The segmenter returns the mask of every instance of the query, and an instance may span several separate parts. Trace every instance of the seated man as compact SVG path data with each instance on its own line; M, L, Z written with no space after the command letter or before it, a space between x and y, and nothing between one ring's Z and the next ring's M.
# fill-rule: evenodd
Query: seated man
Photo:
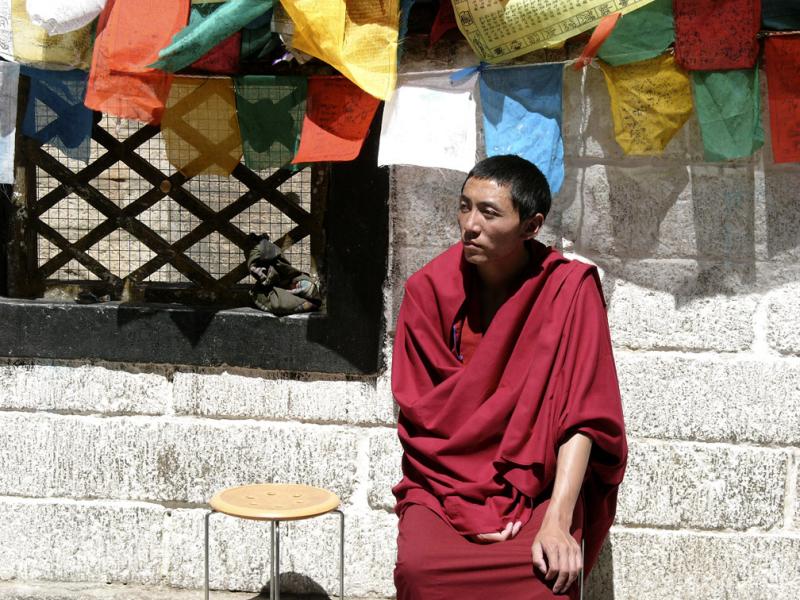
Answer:
M596 559L615 514L617 488L623 476L627 452L621 406L603 298L595 267L569 259L535 240L551 204L547 180L533 164L516 156L495 156L478 163L465 179L457 208L461 240L409 278L399 316L392 365L392 389L400 410L398 433L404 449L402 481L394 488L400 520L395 578L398 599L545 599L561 593L577 598L580 586L573 585L582 568L587 573Z

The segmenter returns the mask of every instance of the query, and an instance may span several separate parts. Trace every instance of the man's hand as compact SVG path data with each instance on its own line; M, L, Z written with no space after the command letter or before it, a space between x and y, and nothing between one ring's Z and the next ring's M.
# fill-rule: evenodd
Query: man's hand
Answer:
M516 536L521 528L522 524L519 520L516 522L509 522L503 530L499 532L492 533L478 534L474 536L474 540L480 543L494 543L508 540Z
M581 548L569 532L569 526L565 527L554 520L546 517L532 544L532 558L534 566L544 575L545 580L550 581L556 579L552 589L554 593L566 592L581 572L582 564Z

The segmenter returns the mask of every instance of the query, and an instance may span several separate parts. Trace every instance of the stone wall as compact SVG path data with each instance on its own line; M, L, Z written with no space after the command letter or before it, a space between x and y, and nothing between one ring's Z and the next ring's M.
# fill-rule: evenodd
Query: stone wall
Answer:
M614 142L607 94L599 71L590 67L585 74L566 72L564 126L567 163L566 185L555 201L543 238L565 251L597 263L602 270L630 440L630 466L621 492L617 520L598 566L587 585L590 599L795 599L800 585L800 278L800 206L797 202L798 165L773 165L768 144L752 158L720 165L705 163L697 123L692 119L660 158L625 158ZM10 361L0 367L0 582L0 598L95 598L105 588L118 597L185 597L177 588L198 588L202 581L202 523L207 499L220 487L258 480L296 480L332 488L342 497L347 518L347 591L354 599L391 597L395 526L389 489L398 478L399 455L388 372L362 379L266 372ZM457 239L453 203L464 174L398 166L393 169L392 241L386 286L386 362L405 277ZM256 591L268 584L268 536L265 524L212 517L212 585L215 589ZM310 593L336 590L336 521L330 519L286 525L283 589ZM463 46L407 54L406 71L462 66L475 61ZM55 588L46 582L82 582Z

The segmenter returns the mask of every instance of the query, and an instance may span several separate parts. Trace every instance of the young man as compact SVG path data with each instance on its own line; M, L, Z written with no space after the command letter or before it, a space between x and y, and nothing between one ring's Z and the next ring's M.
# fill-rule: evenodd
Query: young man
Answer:
M399 600L510 598L543 599L562 594L578 597L577 577L592 567L615 514L616 491L624 472L627 451L621 407L603 299L595 268L578 261L571 261L535 240L550 207L550 194L545 178L534 165L517 156L499 156L480 161L466 177L458 204L461 241L409 278L398 321L392 368L393 391L400 408L398 431L404 450L402 480L394 489L400 518L395 579Z

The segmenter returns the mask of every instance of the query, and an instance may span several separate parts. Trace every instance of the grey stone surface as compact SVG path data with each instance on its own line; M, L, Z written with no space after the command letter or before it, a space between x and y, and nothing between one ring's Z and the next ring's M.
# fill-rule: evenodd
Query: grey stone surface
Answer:
M767 309L767 336L770 346L783 354L800 355L800 309L800 283L793 283L779 288L769 295Z
M399 482L402 476L401 467L402 449L396 431L392 429L382 429L372 432L369 441L369 455L370 459L369 472L370 486L368 494L369 503L372 508L381 509L389 511L393 510L395 503L394 497L391 492L391 488Z
M693 357L674 354L617 352L616 359L628 435L650 438L796 445L800 445L800 365L786 360L757 360L753 358L727 360L715 357Z
M765 169L763 174L764 182L764 196L766 247L766 259L776 262L789 261L796 262L800 256L800 203L796 202L798 181L800 183L800 168L794 164L788 164Z
M197 590L183 590L162 586L151 586L99 583L31 582L10 581L12 582L0 582L0 600L197 600L201 593ZM210 600L254 600L260 597L250 592L229 592L211 591ZM259 596L266 600L269 595ZM293 597L286 595L287 599Z
M5 466L0 473L0 494L48 497L126 499L204 503L218 490L233 485L263 481L298 481L331 489L345 500L352 494L357 460L357 433L344 427L179 418L114 417L110 418L57 416L44 414L0 413L0 446L5 447Z
M751 528L768 529L783 525L785 487L789 456L787 451L711 444L646 442L635 440L631 442L627 472L620 491L617 518L619 524L674 528L723 529L747 530Z
M795 600L800 586L800 539L797 535L721 534L659 531L653 530L630 530L618 527L613 529L603 557L589 579L586 596L588 600L669 600L695 598L729 600Z
M392 213L393 241L395 245L416 247L435 246L446 246L458 240L457 209L460 190L466 173L442 169L428 169L404 166L394 166L392 170Z

